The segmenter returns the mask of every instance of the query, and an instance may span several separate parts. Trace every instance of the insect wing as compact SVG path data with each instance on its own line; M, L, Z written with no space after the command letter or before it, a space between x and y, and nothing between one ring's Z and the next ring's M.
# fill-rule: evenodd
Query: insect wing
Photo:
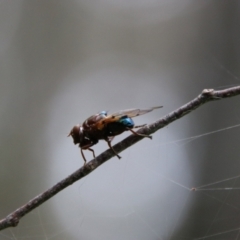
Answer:
M163 106L156 106L158 107L154 107L147 109L142 110L140 109L129 109L120 111L112 114L111 116L113 117L113 116L117 118L122 117L120 116L125 116L125 115L131 118L134 117L142 115L152 111L155 109L161 108Z
M107 116L107 112L104 111L96 115L95 114L96 118L94 120L94 124L95 124L98 130L102 130L107 124L118 121L122 116L127 116L130 118L139 116L145 114L154 110L155 109L161 108L163 106L157 106L159 107L154 107L146 109L138 109L138 108L122 110L118 112L108 115Z
M130 118L142 115L152 111L155 109L161 108L163 106L156 106L158 107L154 107L147 109L143 110L139 109L132 109L122 110L120 111L107 116L106 114L104 118L103 118L96 124L98 129L100 130L104 128L107 124L118 121L122 116L126 116Z

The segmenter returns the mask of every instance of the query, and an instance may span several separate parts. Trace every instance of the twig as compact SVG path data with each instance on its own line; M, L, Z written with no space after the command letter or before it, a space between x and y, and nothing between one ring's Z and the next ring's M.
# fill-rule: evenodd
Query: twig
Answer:
M16 210L0 221L0 230L10 227L14 227L18 225L20 219L25 215L55 195L62 190L90 173L102 164L114 156L115 156L112 150L108 149L96 158L90 161L84 166L46 191L40 194L31 200L27 203ZM194 110L207 102L211 101L220 100L224 98L232 97L240 94L240 86L237 86L223 90L215 91L212 89L206 89L197 97L188 103L174 111L165 116L161 119L155 122L140 129L137 133L151 134L164 127L170 123L180 118ZM135 135L131 135L125 139L114 146L115 151L119 153L139 141L143 138Z

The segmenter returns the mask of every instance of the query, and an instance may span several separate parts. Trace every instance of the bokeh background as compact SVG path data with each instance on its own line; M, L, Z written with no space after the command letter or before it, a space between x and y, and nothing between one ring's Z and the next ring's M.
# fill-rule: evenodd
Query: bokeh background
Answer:
M73 125L102 110L116 111L129 108L144 108L161 105L165 107L135 119L136 124L151 123L194 98L205 88L222 89L240 84L240 2L236 0L151 0L145 1L127 0L67 0L17 0L1 0L0 5L0 191L0 219L82 166L83 162L78 147L72 144L72 139L66 137ZM147 239L176 240L205 239L210 240L240 240L240 152L239 148L240 120L239 97L210 103L154 134L152 141L145 139L121 153L122 159L113 158L85 178L66 189L23 218L16 228L10 228L0 232L0 239L26 240L68 239L143 240ZM107 149L107 143L102 142L93 147L97 155ZM193 192L190 188L206 186L207 190ZM115 143L126 137L127 133L113 139ZM92 159L91 153L85 153L88 160Z

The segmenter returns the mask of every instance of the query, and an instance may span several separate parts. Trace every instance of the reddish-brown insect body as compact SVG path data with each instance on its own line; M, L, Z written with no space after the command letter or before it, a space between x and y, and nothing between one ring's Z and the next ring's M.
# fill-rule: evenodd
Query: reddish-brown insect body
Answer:
M134 123L132 119L134 117L145 114L154 110L163 107L159 106L144 110L136 109L132 109L120 111L111 115L107 115L107 111L103 111L92 116L85 120L83 124L74 126L70 132L68 136L72 136L74 144L79 144L82 156L84 160L84 166L86 163L86 159L84 155L83 150L91 150L95 159L95 154L93 149L90 147L98 143L99 140L105 140L108 144L109 148L111 148L115 155L120 159L121 157L115 151L112 147L111 142L114 137L115 136L129 130L134 134L144 137L153 138L148 135L139 134L134 131L133 132L133 128L138 128L143 126L146 124L139 126L134 126Z

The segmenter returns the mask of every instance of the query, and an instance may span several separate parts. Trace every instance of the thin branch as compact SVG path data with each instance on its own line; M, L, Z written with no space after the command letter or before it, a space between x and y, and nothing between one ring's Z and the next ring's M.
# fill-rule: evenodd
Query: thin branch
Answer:
M18 225L20 219L25 215L49 199L65 188L87 175L93 171L102 164L114 156L115 156L112 150L108 149L96 158L90 161L84 166L46 191L40 194L31 200L27 203L16 210L0 221L0 230L10 227L14 227ZM193 100L155 122L140 129L138 133L148 134L149 135L166 126L170 123L180 118L194 110L204 104L211 101L220 100L224 98L234 97L232 96L240 95L240 86L237 86L223 90L215 91L212 89L206 89L197 97ZM135 135L131 135L125 139L114 146L113 147L117 153L119 153L139 141L143 138Z

